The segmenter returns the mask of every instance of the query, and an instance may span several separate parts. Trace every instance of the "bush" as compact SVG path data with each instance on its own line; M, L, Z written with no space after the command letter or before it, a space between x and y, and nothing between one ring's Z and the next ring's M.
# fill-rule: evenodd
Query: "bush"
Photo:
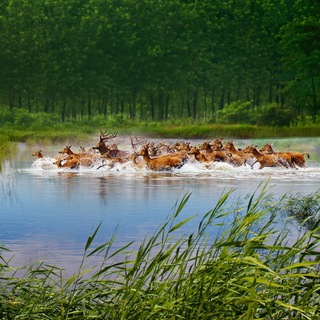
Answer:
M60 120L59 116L57 115L45 113L35 113L37 114L32 114L33 123L32 124L32 128L35 129L47 129L53 127L54 125L59 124Z
M9 125L13 124L14 122L14 113L7 107L0 107L0 126Z
M319 226L320 220L320 190L309 195L305 196L301 194L292 195L288 196L286 206L284 207L289 216L291 216L295 218L299 221L303 223L308 228L312 230Z
M294 113L293 109L289 108L283 108L274 103L263 107L261 109L257 114L256 118L257 122L258 125L262 125L277 126L277 127L284 126L290 126L294 119Z
M294 113L293 109L289 108L283 108L275 103L267 105L252 108L252 102L246 102L242 103L238 101L226 106L221 110L217 111L215 119L211 119L208 123L231 124L249 124L273 127L277 127L288 126L294 121Z
M251 101L242 103L239 101L235 102L230 104L231 105L226 105L223 109L216 112L216 117L215 121L218 123L223 124L233 124L242 123L253 124L254 122L253 120L252 103Z

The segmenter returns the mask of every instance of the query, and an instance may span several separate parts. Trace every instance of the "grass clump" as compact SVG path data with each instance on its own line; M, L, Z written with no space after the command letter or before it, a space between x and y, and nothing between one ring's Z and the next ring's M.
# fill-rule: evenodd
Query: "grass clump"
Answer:
M10 141L9 137L5 134L1 134L1 131L0 134L0 173L2 170L3 161L11 157L14 153L16 149L16 147L14 143L13 145Z
M293 238L289 231L276 230L279 203L273 203L264 186L260 193L253 194L246 203L233 208L226 208L226 202L232 191L223 194L213 209L204 214L191 234L183 234L182 229L185 224L193 221L194 216L181 221L180 214L191 195L186 195L176 207L175 213L169 216L153 235L146 237L136 250L132 250L133 242L117 249L113 249L116 232L107 243L92 249L94 240L100 226L95 231L87 240L82 263L77 274L64 280L61 269L43 262L27 268L23 277L8 274L13 271L9 262L3 260L0 269L2 281L1 288L0 319L7 319L320 319L319 300L320 279L319 268L319 244L318 227ZM210 228L227 220L231 214L233 223L212 240L210 237ZM88 266L87 262L92 256L101 256L101 265L94 268Z
M293 195L288 195L286 203L285 210L288 215L295 218L309 229L317 228L320 222L320 216L319 218L320 210L320 194L319 190L308 195L297 194Z

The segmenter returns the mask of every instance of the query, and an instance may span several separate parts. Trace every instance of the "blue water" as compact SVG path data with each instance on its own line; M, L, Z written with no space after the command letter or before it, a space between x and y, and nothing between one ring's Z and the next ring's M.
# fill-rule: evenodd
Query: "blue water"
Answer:
M116 248L131 241L138 243L165 221L167 217L175 211L175 206L187 193L192 195L177 219L180 221L192 215L197 215L194 219L181 229L181 232L193 232L202 216L214 207L221 195L230 189L234 190L227 204L236 203L239 199L245 202L250 195L267 182L269 192L279 198L285 193L296 193L309 194L319 189L320 169L317 150L311 150L312 160L308 161L306 169L291 169L267 168L260 170L247 167L234 168L229 165L218 163L208 169L196 163L190 163L171 173L157 173L142 169L138 170L129 165L117 166L111 169L101 168L82 169L74 171L57 169L52 163L51 156L40 160L31 157L32 147L22 146L19 154L16 158L4 164L4 169L0 176L0 244L13 251L2 254L7 258L14 256L11 264L16 266L29 265L35 261L43 259L65 269L67 274L76 270L80 262L88 236L102 223L94 245L98 245L109 240L113 233L117 228ZM213 227L211 231L216 233L218 229Z

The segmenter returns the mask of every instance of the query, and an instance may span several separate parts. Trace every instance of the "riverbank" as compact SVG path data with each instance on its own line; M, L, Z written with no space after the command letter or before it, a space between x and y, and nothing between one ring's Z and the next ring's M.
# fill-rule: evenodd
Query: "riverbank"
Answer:
M100 130L116 132L120 134L136 135L138 134L161 138L207 139L211 139L219 137L237 139L289 138L296 137L320 137L320 126L279 127L244 125L219 125L186 123L182 125L159 122L147 123L139 123L116 125L115 123L87 124L79 123L78 122L65 124L58 123L49 127L17 127L13 126L7 127L0 127L0 135L10 141L15 142L37 141L41 140L50 142L61 141L74 137L80 140L94 134L98 135Z

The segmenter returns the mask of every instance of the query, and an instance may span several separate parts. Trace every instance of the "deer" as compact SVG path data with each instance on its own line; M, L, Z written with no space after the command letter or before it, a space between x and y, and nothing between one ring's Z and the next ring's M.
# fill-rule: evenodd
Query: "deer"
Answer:
M34 156L40 159L43 158L42 151L43 150L39 150L35 151L33 154L32 152L32 156Z
M65 147L60 150L59 149L59 154L75 155L78 155L72 151L71 148L73 146L69 145L71 146L66 145L66 147Z
M183 151L188 152L192 150L192 148L190 144L190 142L177 142L169 146L169 149L172 153L177 152Z
M39 150L35 151L33 154L32 152L32 156L35 156L39 159L43 159L44 157L42 153L42 150ZM55 156L57 157L54 157L56 161L61 160L59 159L63 160L64 158L60 156Z
M257 148L253 148L252 150L253 154L256 159L256 162L251 165L251 168L253 168L253 165L257 162L259 162L260 166L259 168L260 170L264 168L265 167L283 167L288 168L291 166L290 165L287 160L284 159L274 154L263 154L258 151Z
M228 162L229 159L231 155L231 153L224 150L213 150L212 143L206 142L204 142L199 148L200 150L204 150L207 158L211 161L222 162ZM218 148L217 147L217 145L215 145L214 149Z
M71 144L69 147L67 144L67 146L59 151L60 154L66 154L67 156L65 159L61 159L61 162L59 158L57 161L57 166L60 167L62 166L61 163L64 160L66 160L66 162L70 161L72 167L76 167L74 165L77 159L79 165L86 167L92 167L95 163L96 160L100 157L94 154L82 153L74 153L71 149ZM68 167L68 164L66 164L65 167Z
M103 133L100 129L100 139L98 143L91 148L98 150L101 156L105 159L115 162L125 163L125 162L129 161L129 153L125 151L121 150L119 150L116 144L114 144L110 146L106 145L106 141L115 138L117 135L117 133L110 134L106 132L107 133Z
M251 159L255 157L254 156L251 148L251 152L247 152L249 151L249 148L246 149L246 151L242 150L238 150L235 146L233 142L228 142L224 145L224 149L230 151L236 164L240 166L246 163Z
M100 139L98 143L92 147L93 149L98 150L101 155L102 155L109 152L109 148L107 147L106 142L108 140L116 137L117 135L117 133L112 134L106 133L108 132L104 133L100 129Z
M209 142L212 151L219 151L223 150L223 146L222 141L223 143L223 138L218 138L220 139L217 139L211 142Z
M200 152L199 148L195 147L194 147L187 153L190 155L194 155L194 158L198 161L203 163L212 162L212 159L209 159L206 154L205 154L201 152Z
M63 159L61 158L55 162L58 168L66 168L75 169L79 168L80 163L78 157L74 155L70 155L65 159ZM63 160L65 162L62 164Z
M305 152L292 152L288 151L282 152L275 152L270 143L266 143L261 150L262 151L267 153L268 154L273 154L283 158L289 162L291 168L296 168L297 170L297 166L301 168L305 168L306 167L306 163L305 156L310 157L309 153Z
M173 168L180 168L185 164L187 157L185 156L173 156L169 154L170 155L163 155L152 158L150 156L148 152L148 148L145 144L138 153L137 153L135 158L139 156L142 156L145 162L148 169L156 171L160 171L169 170Z

